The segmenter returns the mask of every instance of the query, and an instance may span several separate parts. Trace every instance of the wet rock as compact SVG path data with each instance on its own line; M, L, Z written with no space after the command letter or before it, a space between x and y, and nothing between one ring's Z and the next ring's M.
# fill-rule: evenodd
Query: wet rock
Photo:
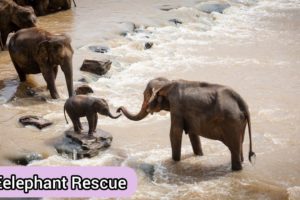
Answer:
M175 9L179 8L177 7L179 6L169 5L164 5L160 7L160 10L165 11L169 11Z
M103 75L107 73L110 70L112 62L109 60L102 61L92 60L84 60L84 61L80 69L82 71L84 71L92 73L99 75Z
M14 163L18 165L22 165L25 166L29 164L31 162L37 160L42 160L43 158L44 157L40 154L36 153L32 153L25 155L21 157L14 158L10 158L9 160Z
M37 94L35 93L37 92L32 89L33 88L27 87L26 90L26 95L32 97L36 96Z
M90 46L88 47L89 49L90 50L97 53L107 53L109 50L109 48L105 46Z
M210 1L212 2L205 2L200 4L198 8L201 11L206 13L210 13L209 14L213 12L223 13L225 9L226 9L231 6L230 5L230 4L223 2L224 3L220 2Z
M137 28L136 24L132 22L120 22L119 25L120 23L120 28L122 31L120 34L120 35L125 37L126 35L127 37L128 33L134 32Z
M139 167L152 181L153 179L153 178L155 170L154 165L145 163L143 163L139 165Z
M169 22L171 22L175 24L176 25L184 23L183 22L177 19L170 19Z
M82 131L82 133L80 134L74 132L72 127L66 131L65 132L65 137L54 146L59 154L66 155L70 158L76 160L76 159L89 158L93 157L98 155L101 150L105 150L106 149L111 145L112 139L113 139L111 134L107 132L100 129L99 129L95 131L97 132L93 133L93 136L89 136L87 131ZM87 124L83 124L85 130L87 130L88 129Z
M24 116L20 118L19 117L19 122L25 126L27 125L31 125L37 127L38 129L42 129L49 126L53 124L53 123L48 120L45 119L41 117L32 115L26 115L28 116Z
M77 87L75 91L76 95L83 95L91 93L94 93L93 89L89 86L87 85L82 85L78 87Z
M148 49L152 48L153 44L153 42L146 42L144 48L145 50Z

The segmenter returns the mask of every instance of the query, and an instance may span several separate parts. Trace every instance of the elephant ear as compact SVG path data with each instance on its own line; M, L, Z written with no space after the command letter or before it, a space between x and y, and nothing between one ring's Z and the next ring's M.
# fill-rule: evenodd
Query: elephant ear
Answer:
M149 100L149 102L151 102L155 99L157 98L160 101L162 101L161 97L166 97L170 91L174 86L174 83L172 82L165 84L157 89L153 88L152 91L152 95Z

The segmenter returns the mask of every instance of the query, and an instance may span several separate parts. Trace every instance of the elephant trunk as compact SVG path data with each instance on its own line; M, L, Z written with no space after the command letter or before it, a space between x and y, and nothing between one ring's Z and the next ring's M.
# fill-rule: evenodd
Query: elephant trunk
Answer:
M63 72L64 72L65 77L68 91L69 97L73 96L74 95L73 86L73 76L72 61L66 61L61 67Z
M131 114L126 108L122 106L123 107L118 108L117 112L121 112L119 111L121 110L125 116L129 119L134 121L138 121L144 119L148 114L147 109L146 111L146 107L147 107L145 102L144 102L140 111L135 115Z
M108 116L113 119L116 119L120 117L122 115L120 114L116 116L113 116L109 110L108 109L107 116Z

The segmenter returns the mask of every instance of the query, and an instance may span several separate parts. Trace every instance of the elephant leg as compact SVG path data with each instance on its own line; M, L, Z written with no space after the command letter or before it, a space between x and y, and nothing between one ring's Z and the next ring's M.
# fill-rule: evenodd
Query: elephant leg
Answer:
M52 98L55 99L59 98L59 95L56 88L55 83L55 79L54 74L52 68L48 69L50 68L46 66L42 66L41 69L42 74L47 84L47 87L49 90Z
M17 63L13 60L12 61L14 66L18 74L19 78L21 82L25 82L26 80L26 75L21 69Z
M6 48L6 43L9 33L9 31L2 31L1 34L1 41L3 48L4 51Z
M240 148L241 156L240 154L241 158L242 163L244 161L243 150L243 143L244 139L245 131L241 134L240 144Z
M239 147L235 147L229 148L229 149L231 153L231 157L232 169L233 171L237 171L242 169L242 165L240 153L240 147L238 146Z
M77 125L80 130L83 130L82 125L80 121L80 119L79 117L76 121Z
M89 127L88 135L93 135L94 122L95 116L94 115L96 114L89 114L88 116L87 114L87 119Z
M171 124L170 137L172 152L172 157L174 161L180 161L181 153L182 134L183 132L183 120L180 118L171 114Z
M201 145L200 137L198 135L191 133L187 134L189 135L190 140L193 150L194 154L197 155L202 156L203 154L202 148Z
M4 45L3 44L1 30L0 32L0 50L4 50Z
M54 76L55 81L57 76L58 70L58 66L56 66L53 68Z
M78 122L79 118L73 117L72 115L72 118L69 114L71 120L73 124L74 130L74 132L79 133L81 133L81 130L79 126L78 127Z
M96 131L97 126L98 118L97 112L94 116L94 123L93 128L93 132L97 132Z

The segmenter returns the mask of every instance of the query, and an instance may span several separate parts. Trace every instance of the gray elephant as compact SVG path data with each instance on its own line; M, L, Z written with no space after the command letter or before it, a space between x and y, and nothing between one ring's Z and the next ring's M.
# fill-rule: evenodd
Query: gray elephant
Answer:
M250 115L247 104L237 92L225 86L203 82L199 82L182 80L178 80L170 81L164 78L156 78L149 82L144 92L144 101L140 111L136 116L129 113L125 107L118 108L117 112L122 111L126 117L132 120L140 120L147 116L149 113L158 112L162 110L170 111L171 119L171 123L170 138L172 150L172 159L179 162L181 155L181 144L183 131L188 134L195 154L198 155L203 155L199 136L221 141L228 147L231 153L232 170L242 170L243 154L242 147L246 125L248 124L250 142L249 155L249 161L255 154L252 150L251 128Z
M18 4L24 6L26 5L31 6L33 7L36 14L36 15L40 16L44 15L61 10L66 10L71 8L71 0L13 0ZM74 5L76 6L75 0L73 0Z
M14 34L10 40L9 45L9 53L15 68L19 76L21 82L26 81L26 74L33 74L42 73L43 76L47 84L47 86L50 91L51 97L55 99L59 97L55 84L55 80L57 75L58 69L58 65L60 65L62 70L64 73L68 90L69 96L73 96L73 73L72 66L73 50L71 46L71 39L67 35L63 34L58 35L50 33L42 29L36 28L30 28L21 30Z
M106 100L99 98L92 97L84 95L79 95L71 97L65 102L64 109L64 114L67 124L68 122L66 118L65 112L65 110L72 121L74 129L75 132L80 133L82 129L82 126L80 122L80 117L87 117L89 128L88 135L90 135L91 136L96 129L98 120L98 116L97 113L107 116L113 119L119 118L122 115L113 116L110 111L107 103Z
M6 43L9 33L17 31L23 28L27 28L36 26L36 17L32 8L30 7L23 7L18 5L14 2L10 0L1 0L0 3L0 28L2 49L4 49L6 45Z

